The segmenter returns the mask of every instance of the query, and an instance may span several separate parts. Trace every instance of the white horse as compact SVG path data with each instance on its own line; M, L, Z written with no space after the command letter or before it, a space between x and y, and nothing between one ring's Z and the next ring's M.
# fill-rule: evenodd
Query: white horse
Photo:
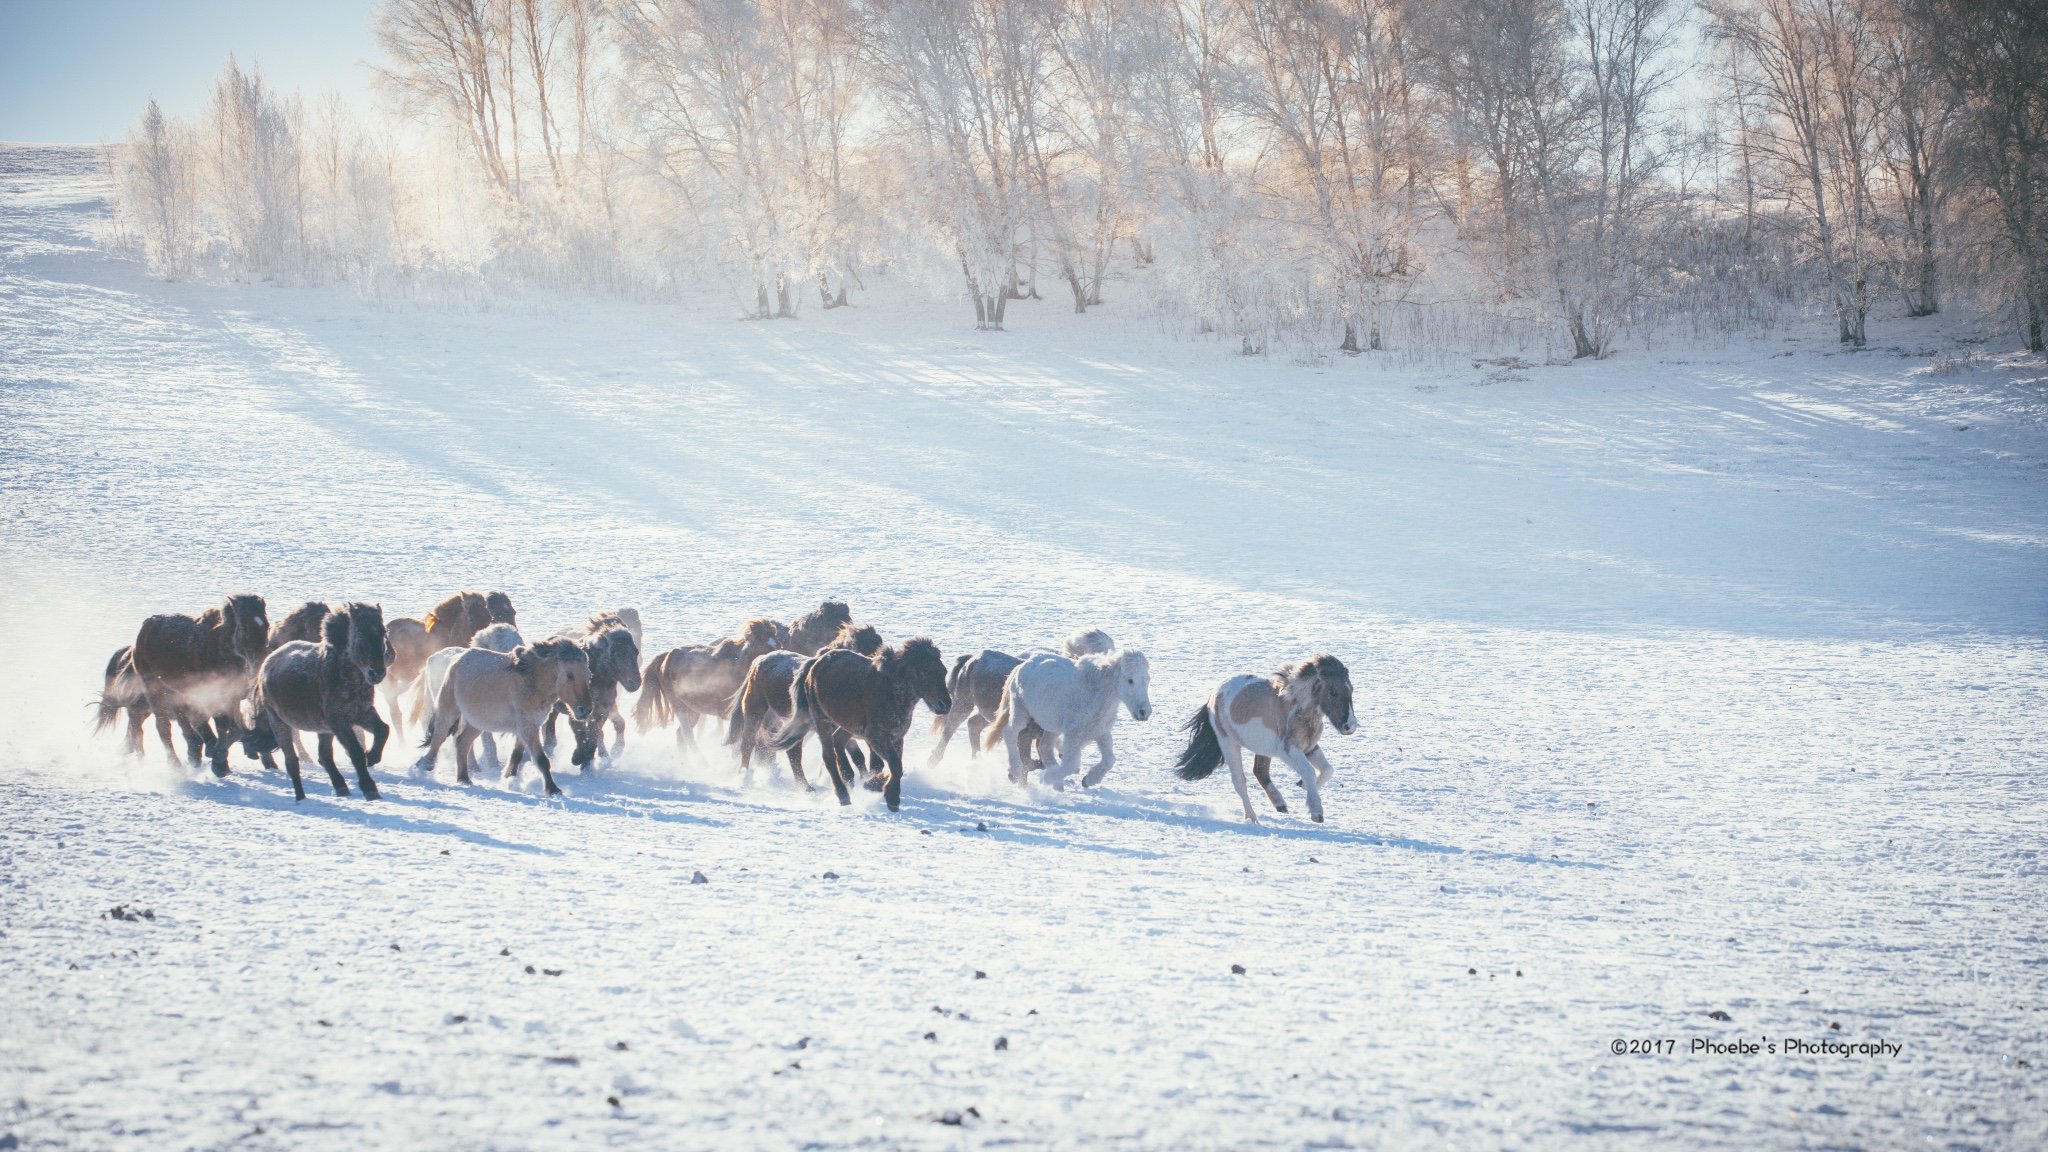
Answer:
M424 713L438 701L450 667L462 653L471 649L482 649L508 655L523 644L523 640L514 625L498 622L476 632L467 648L457 647L442 648L429 657L424 674L423 709L414 718L416 722L424 722ZM501 768L493 734L484 731L480 739L483 764L494 773Z
M1211 774L1226 758L1248 822L1258 823L1250 800L1241 755L1246 748L1254 754L1253 772L1277 811L1285 813L1288 808L1269 775L1270 760L1277 756L1298 772L1306 790L1311 821L1323 822L1321 790L1333 771L1319 746L1325 717L1343 735L1352 734L1357 724L1348 669L1332 655L1319 655L1266 677L1238 675L1224 681L1184 727L1191 739L1175 766L1183 780L1200 780Z
M992 750L1000 738L1008 749L1011 781L1022 783L1028 770L1021 754L1021 738L1034 723L1059 742L1057 759L1046 766L1046 780L1058 789L1079 768L1083 744L1097 744L1101 759L1083 778L1084 787L1099 784L1115 762L1111 738L1117 705L1121 701L1136 722L1150 719L1149 662L1141 651L1126 649L1069 659L1049 654L1031 655L1011 672L1005 684L1002 701L984 736L984 746Z

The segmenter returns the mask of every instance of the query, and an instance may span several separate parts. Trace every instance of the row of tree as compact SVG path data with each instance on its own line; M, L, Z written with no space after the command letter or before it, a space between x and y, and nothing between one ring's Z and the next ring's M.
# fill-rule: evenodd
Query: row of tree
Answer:
M1170 318L1257 352L1281 341L1346 349L1540 344L1550 355L1603 356L1621 331L1740 332L1816 306L1834 314L1843 342L1861 347L1874 307L1929 315L1957 292L2017 318L2038 350L2048 315L2048 8L2026 0L1634 0L386 0L376 19L391 110L426 133L367 132L330 104L314 118L231 63L201 124L167 121L152 104L122 154L119 216L164 276L214 267L279 278L333 275L364 282L423 274L661 292L713 269L760 319L843 305L877 269L911 269L955 284L983 327L1002 328L1008 303L1052 284L1082 312L1123 290Z

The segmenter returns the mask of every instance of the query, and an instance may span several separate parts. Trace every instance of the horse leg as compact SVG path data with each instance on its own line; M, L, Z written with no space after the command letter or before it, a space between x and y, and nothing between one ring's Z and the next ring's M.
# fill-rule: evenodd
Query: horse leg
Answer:
M815 790L806 777L802 764L802 755L803 745L801 741L784 753L786 757L793 779L802 786L807 793Z
M329 776L336 795L340 797L348 797L350 793L345 780L338 769L333 753L334 737L331 733L321 733L318 737L317 744L319 760Z
M270 720L274 735L278 736L284 761L285 768L294 790L296 801L303 801L305 796L295 731L283 722L282 718L273 709Z
M389 724L397 740L404 742L405 738L404 714L398 699L404 688L410 686L410 681L401 686L394 678L387 677L377 688L377 697L383 704L383 712L389 715Z
M1307 793L1307 801L1310 818L1314 823L1322 823L1324 819L1319 777L1315 766L1298 750L1287 748L1282 753L1289 765L1295 769L1300 776Z
M1333 768L1319 746L1304 753L1310 762L1316 766L1317 772L1317 781L1319 785L1327 785L1333 773Z
M894 812L900 809L902 784L904 775L900 738L885 736L878 740L871 739L869 749L875 761L881 766L876 768L877 775L886 770L887 778L883 791L884 798L890 811Z
M363 798L367 800L376 800L380 798L379 789L369 771L370 764L375 763L374 754L366 752L355 731L355 726L343 717L330 717L330 726L333 730L333 738L340 743L351 759ZM375 738L376 745L381 746L385 733L379 733ZM377 722L381 728L383 724L380 718Z
M515 779L527 757L526 753L527 749L519 735L514 734L512 746L501 776L506 779ZM483 734L482 739L489 742L493 739L490 734Z
M1253 759L1252 773L1278 812L1286 813L1288 808L1281 794L1272 782L1270 774L1271 756L1255 755Z
M557 745L557 719L561 711L561 704L558 702L550 708L542 727L543 739L546 748L551 752Z
M1242 758L1242 747L1236 740L1219 732L1219 740L1224 756L1230 767L1233 786L1239 795L1247 822L1258 824L1258 820L1249 798L1248 786Z
M613 755L622 754L625 740L626 726L624 715L624 710L622 706L611 718L611 723L614 733L614 742L616 749Z
M470 771L473 753L473 732L466 727L455 735L455 747L457 763L457 783L467 785L472 783Z
M365 709L359 720L361 726L372 734L372 743L366 754L367 763L372 766L379 764L392 732L392 727L372 707Z
M1023 725L1018 722L1018 718L1013 715L1010 724L1004 728L1002 733L1009 761L1009 776L1012 782L1021 786L1024 782L1028 770L1023 759L1021 747L1021 732Z
M978 758L982 750L982 739L985 733L990 719L976 712L965 720L968 733L968 745L971 758Z
M851 801L847 781L847 772L837 751L837 741L843 738L838 732L829 733L821 728L818 732L822 746L827 771L831 779L837 797L842 806L850 805Z
M1111 769L1115 761L1112 743L1112 737L1109 730L1095 740L1099 753L1098 764L1084 776L1082 782L1084 787L1092 788L1099 784Z
M138 757L144 755L144 723L150 717L146 705L130 705L127 710L129 719L128 736L128 751Z
M520 739L528 749L543 778L545 785L545 794L551 796L561 794L561 790L556 784L551 772L551 768L545 749L541 746L538 725L530 725L521 734Z
M953 736L962 723L966 709L957 708L938 718L939 728L936 743L927 760L927 768L934 767L941 762ZM970 729L970 748L974 743L972 729Z

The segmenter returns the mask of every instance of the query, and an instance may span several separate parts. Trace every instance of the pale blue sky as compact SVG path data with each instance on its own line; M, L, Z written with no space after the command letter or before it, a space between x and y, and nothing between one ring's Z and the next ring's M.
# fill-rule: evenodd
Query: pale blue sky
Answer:
M196 115L204 106L211 84L232 51L245 67L258 62L271 83L310 97L335 89L364 104L369 92L369 73L362 63L377 56L370 31L374 0L219 0L205 3L169 0L0 0L0 140L27 142L95 142L120 139L153 94L168 114Z

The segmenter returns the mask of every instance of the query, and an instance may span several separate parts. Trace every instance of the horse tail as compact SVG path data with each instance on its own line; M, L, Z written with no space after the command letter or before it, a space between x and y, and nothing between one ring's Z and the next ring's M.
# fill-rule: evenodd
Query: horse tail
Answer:
M740 744L748 721L745 712L744 699L748 688L751 684L751 677L748 679L727 703L728 731L724 742L727 746Z
M995 750L1003 741L1005 732L1011 724L1013 713L1018 710L1013 706L1013 697L1018 690L1014 674L1005 684L998 710L983 734L982 741L984 750Z
M956 657L946 679L946 686L949 698L957 701L961 699L960 685L966 665L973 658L967 654ZM931 730L935 733L942 731L945 723L945 718L938 714L933 714L931 720Z
M667 653L650 658L643 671L643 689L635 706L634 714L637 730L643 733L654 727L666 727L671 721L671 710L667 697L664 673Z
M810 669L809 662L799 669L792 687L792 712L788 720L776 734L766 742L770 751L781 752L796 747L814 726L812 711L815 698L808 673Z
M1205 702L1181 729L1190 734L1190 741L1176 761L1175 770L1182 779L1191 781L1207 778L1223 762L1222 750L1209 705Z

